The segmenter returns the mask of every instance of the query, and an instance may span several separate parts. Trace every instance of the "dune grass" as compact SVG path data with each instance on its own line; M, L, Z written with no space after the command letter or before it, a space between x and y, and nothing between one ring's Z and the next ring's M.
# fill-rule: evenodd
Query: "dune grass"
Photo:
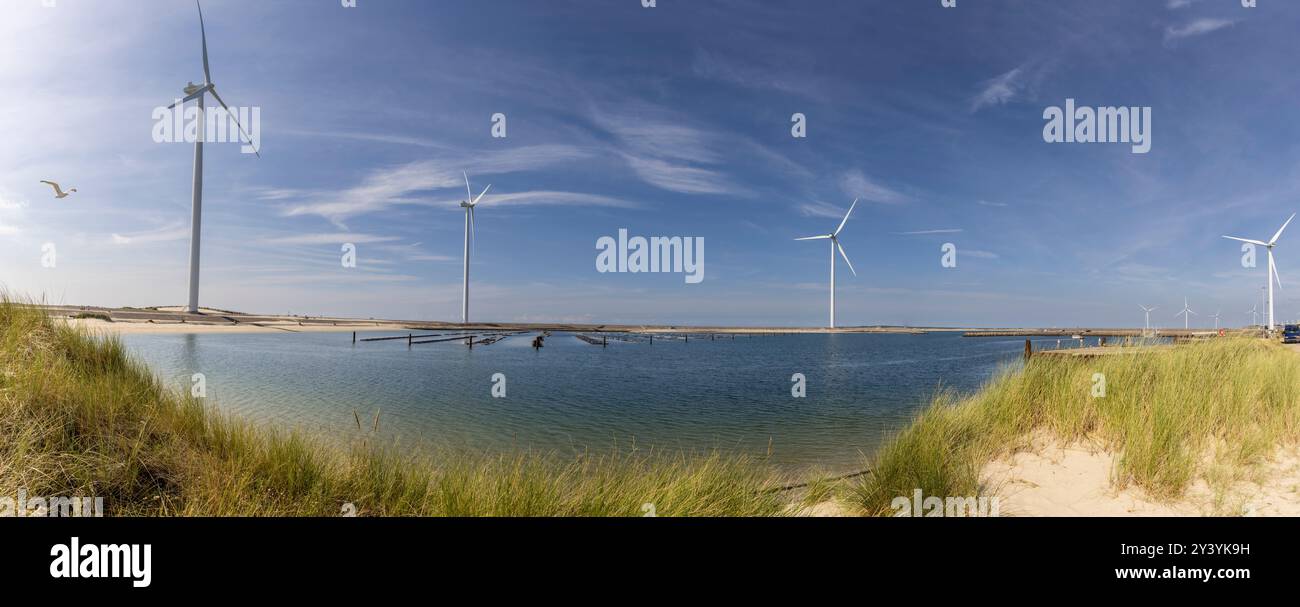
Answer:
M296 433L261 429L218 413L197 399L165 389L145 366L130 358L117 338L96 336L49 319L41 309L4 300L0 304L0 496L18 495L103 497L106 516L338 516L350 504L358 515L393 516L642 516L652 509L659 516L764 516L784 513L783 496L763 490L780 482L764 462L731 455L640 452L571 457L524 452L500 456L449 451L409 455L358 442L350 447L328 445Z
M980 471L986 463L1028 445L1034 435L1051 437L1064 444L1092 439L1119 456L1114 481L1117 487L1137 486L1156 499L1177 500L1196 479L1204 479L1219 496L1241 480L1251 480L1277 448L1300 440L1300 356L1278 344L1250 338L1220 338L1191 344L1096 357L1036 356L1022 370L1006 371L964 401L943 393L908 427L878 451L870 465L874 473L853 487L852 500L868 514L888 516L893 497L910 495L917 487L930 496L988 496L989 488L981 486ZM1092 392L1104 375L1105 397L1096 398Z

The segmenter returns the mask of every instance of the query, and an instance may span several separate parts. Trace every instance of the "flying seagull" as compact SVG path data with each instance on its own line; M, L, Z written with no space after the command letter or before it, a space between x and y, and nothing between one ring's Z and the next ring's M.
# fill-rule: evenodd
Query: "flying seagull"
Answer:
M62 190L60 184L50 181L43 180L40 182L51 186L54 190L56 199L62 199L68 197L72 193L78 192L76 188L73 188L66 192Z

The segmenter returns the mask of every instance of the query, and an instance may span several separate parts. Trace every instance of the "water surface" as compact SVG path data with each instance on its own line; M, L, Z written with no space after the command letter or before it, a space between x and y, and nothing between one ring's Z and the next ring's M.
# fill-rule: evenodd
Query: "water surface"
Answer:
M408 346L404 340L353 344L347 333L124 335L126 346L151 366L167 385L188 390L192 373L204 373L209 403L257 422L305 429L343 440L357 436L355 411L368 431L378 409L382 437L416 448L436 443L492 451L528 448L562 452L630 447L699 450L718 448L756 454L793 470L816 466L837 470L851 468L912 417L941 388L971 393L1003 366L1017 363L1024 339L964 338L957 333L796 335L678 340L656 339L653 345L610 340L607 348L589 345L568 334L554 333L539 352L530 347L532 336L514 336L495 344L468 349L458 342ZM797 372L807 377L807 398L792 398L792 377ZM504 374L506 398L492 397L493 375ZM1056 346L1054 338L1035 345Z

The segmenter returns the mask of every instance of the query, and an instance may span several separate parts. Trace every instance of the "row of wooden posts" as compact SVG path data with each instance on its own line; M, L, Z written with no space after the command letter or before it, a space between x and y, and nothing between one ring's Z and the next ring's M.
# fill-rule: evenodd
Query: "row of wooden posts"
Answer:
M358 338L358 332L354 331L352 335L352 343L406 340L409 346L421 344L440 343L461 340L465 340L468 347L472 348L477 338L484 337L479 343L483 345L489 345L510 336L527 332L519 331L511 333L503 332L497 332L481 336L477 334L459 334L448 338L445 333L436 334L417 335L409 332L407 336L395 336L364 338ZM599 340L584 334L575 334L576 338L593 345L608 346L609 334L601 334ZM550 335L550 331L545 331L533 339L532 346L535 350L544 347L544 339ZM667 334L660 337L679 338L689 344L690 334L684 333L679 336ZM614 338L622 341L633 342L638 340L626 336ZM654 345L655 334L646 334L649 345ZM709 337L710 341L717 341L717 334L710 333ZM730 339L735 340L735 334L730 334Z

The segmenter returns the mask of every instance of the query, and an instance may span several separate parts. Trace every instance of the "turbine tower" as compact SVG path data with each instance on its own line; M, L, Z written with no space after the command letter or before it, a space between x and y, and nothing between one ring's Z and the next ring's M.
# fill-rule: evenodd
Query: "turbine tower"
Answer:
M217 93L211 78L206 40L206 33L200 3L196 0L200 20L204 85L196 85L191 82L183 89L186 96L168 107L169 110L192 100L196 101L197 110L196 119L197 126L193 167L192 213L189 283L187 311L195 314L199 309L199 292L203 179L203 146L207 124L204 117L205 95L210 93L235 122L241 132L251 145L255 144L239 122L237 117ZM260 158L260 152L254 147L255 154Z
M1149 308L1140 304L1139 306L1145 313L1144 336L1150 334L1150 325L1149 321L1150 313L1158 309L1158 307L1151 307Z
M1221 309L1215 312L1215 314L1210 317L1215 320L1215 324L1214 328L1216 332L1219 330L1219 323L1221 315Z
M1186 297L1183 310L1176 314L1175 317L1182 316L1184 317L1185 325L1185 330L1189 330L1189 321L1190 315L1196 315L1196 313L1189 308L1188 304Z
M1274 319L1274 302L1273 285L1275 279L1280 289L1281 282L1277 272L1273 254L1273 249L1283 232L1296 215L1294 212L1269 241L1265 242L1257 240L1228 236L1222 236L1228 239L1265 247L1267 251L1268 265L1268 272L1266 276L1267 291L1267 302L1265 311L1267 316L1267 330L1272 331L1275 324Z
M1252 326L1257 325L1257 320L1258 308L1259 304L1254 304L1251 310L1247 312L1251 315L1251 319Z
M836 256L837 251L844 260L855 277L856 273L843 248L839 243L838 236L844 228L858 201L856 198L842 221L833 233L825 235L806 237L794 239L800 241L828 239L831 245L830 256L830 307L829 328L834 329L836 325L835 314L835 272L837 263Z
M464 260L462 302L462 324L469 324L469 278L471 243L471 238L476 239L474 223L474 209L490 188L490 184L475 198L472 194L467 174L463 171L467 192L467 198L459 204L466 212L465 225Z

